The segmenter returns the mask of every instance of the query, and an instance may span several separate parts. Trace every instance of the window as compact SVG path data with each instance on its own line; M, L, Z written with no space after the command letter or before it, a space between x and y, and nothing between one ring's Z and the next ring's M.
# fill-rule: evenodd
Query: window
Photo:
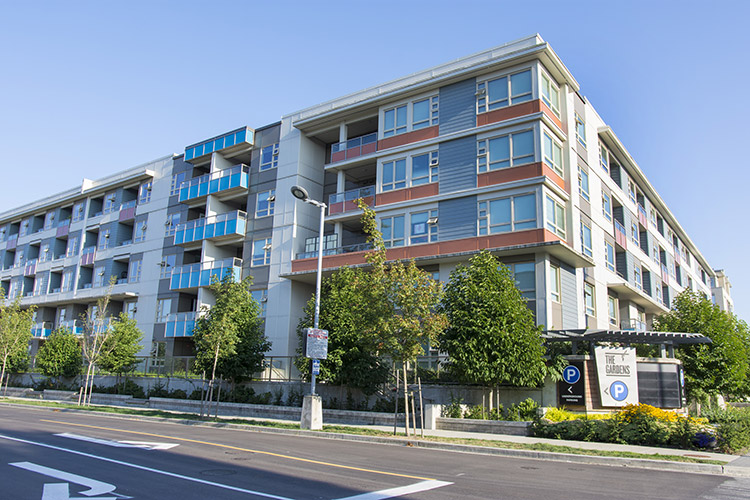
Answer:
M123 308L123 312L131 319L135 319L135 315L137 310L137 302L133 301L129 302L125 302Z
M612 210L611 195L605 192L602 192L602 211L604 216L608 221L612 221Z
M544 163L546 164L562 177L563 177L562 161L562 147L545 131L543 141L544 151L543 155Z
M150 180L140 185L139 189L138 204L144 204L149 203L151 199L152 185L152 180Z
M636 222L631 221L631 239L635 245L640 246L640 241L638 223Z
M176 262L176 255L165 255L160 263L160 279L170 278Z
M591 316L595 316L595 304L594 287L590 284L584 282L584 299L585 309L586 315Z
M636 287L637 288L641 290L643 289L642 275L642 271L641 266L639 263L635 263L634 266L634 283Z
M0 227L0 242L5 241L6 239L6 227L2 227L1 229Z
M525 263L517 263L508 265L508 266L513 274L516 286L528 303L535 300L536 296L536 289L535 266L533 262L529 262Z
M73 270L67 270L63 272L61 283L61 292L67 292L73 290Z
M558 86L542 71L542 100L547 106L557 117L561 117L560 110L560 98Z
M181 172L173 175L172 177L170 191L170 196L178 195L180 190L181 184L185 181L186 177L186 172Z
M171 214L167 214L167 218L165 224L165 236L171 236L175 234L176 228L180 223L181 216L180 213L173 213Z
M534 149L534 137L532 129L486 140L478 140L477 147L478 171L479 173L531 163L534 161L535 152Z
M107 193L104 198L104 202L102 212L104 214L110 213L116 209L115 203L116 199L116 193Z
M579 144L586 148L586 138L585 123L582 117L577 113L575 113L576 135L577 140Z
M335 255L338 242L338 235L334 234L330 234L324 235L323 244L323 255ZM310 257L317 257L317 253L319 248L319 236L306 238L305 243L305 253Z
M610 325L618 325L618 299L612 296L608 296L608 317Z
M167 318L171 311L171 299L158 299L157 302L155 323L159 323L166 322Z
M578 169L578 179L580 194L586 201L590 201L589 186L589 175L588 171L579 166Z
M388 137L407 132L407 105L403 105L384 111L384 127L383 136Z
M413 105L412 130L416 130L433 125L438 125L439 109L438 95L433 97L414 102Z
M478 83L477 88L477 113L481 113L517 104L528 101L532 99L531 70L526 70L511 75L507 75L493 80Z
M660 263L660 248L658 244L654 242L652 252L652 257L655 262Z
M410 244L414 244L432 242L436 242L438 237L437 230L438 212L436 208L435 210L414 213L410 214L411 226Z
M551 296L552 300L556 302L561 303L561 291L560 272L560 268L551 264L550 269L550 288Z
M405 218L402 214L401 216L387 217L381 219L381 230L386 248L404 246L404 228Z
M23 265L24 261L24 250L22 249L17 251L15 255L14 267L19 267Z
M592 241L592 234L590 226L587 225L581 222L581 232L582 250L584 255L591 257L593 256Z
M24 236L28 234L29 234L30 226L30 220L27 219L22 222L20 227L19 236Z
M628 192L629 198L633 203L637 203L636 188L635 184L632 180L628 179Z
M136 221L133 242L136 243L145 241L146 238L147 222L146 220Z
M45 276L37 276L34 281L33 286L33 295L38 296L46 293L46 281Z
M254 241L253 245L252 266L258 266L270 264L271 258L272 241L271 237Z
M278 143L265 147L261 149L260 164L259 168L261 172L267 170L278 167L279 146Z
M250 292L253 299L258 303L259 307L259 314L262 319L266 316L267 292L267 290L255 290Z
M72 222L82 221L84 217L84 211L85 201L81 201L74 204L72 216Z
M256 210L256 218L274 215L275 199L275 189L273 190L258 193L257 197Z
M401 189L406 187L406 159L397 160L383 163L383 172L382 191L384 192L392 190Z
M652 225L656 225L657 221L657 219L656 210L653 208L651 208L649 214L650 214L649 218Z
M565 238L565 209L563 205L549 196L546 196L546 214L547 228L559 236Z
M128 280L129 283L135 283L139 282L141 277L142 271L142 261L143 260L140 259L131 261L129 265Z
M98 247L99 250L104 250L110 248L110 229L102 229L99 234Z
M67 242L66 253L68 257L77 255L79 250L79 236L71 236Z
M51 229L54 225L55 217L55 213L53 212L48 212L45 216L44 224L43 228L46 230Z
M104 286L105 282L105 266L99 266L94 268L93 286L100 287Z
M600 166L609 174L610 170L609 163L609 155L608 151L604 145L600 141L599 146L599 152Z
M664 304L662 287L660 283L657 283L655 286L656 298L658 302Z
M479 202L478 207L479 214L478 229L479 235L484 235L536 228L536 198L534 194L529 194L493 200Z
M607 241L605 241L605 260L606 268L611 271L615 272L615 253L613 245Z
M49 243L45 243L41 245L41 249L39 258L39 262L44 262L50 260L52 260L52 256Z
M415 186L439 181L438 180L438 151L437 151L411 157L411 185Z

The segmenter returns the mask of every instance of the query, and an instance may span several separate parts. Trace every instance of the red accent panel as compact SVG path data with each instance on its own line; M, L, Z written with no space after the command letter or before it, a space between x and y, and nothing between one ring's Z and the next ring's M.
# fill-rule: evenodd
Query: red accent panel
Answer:
M346 151L339 151L331 154L331 163L342 161L347 158L346 157Z
M478 187L501 184L509 182L543 176L547 177L564 190L566 189L565 182L556 172L541 162L515 167L501 169L489 172L478 174L477 181Z
M337 203L329 204L328 209L328 214L331 215L339 213L341 213L344 211L343 206L344 206L344 202L339 202Z
M95 259L96 253L95 251L87 254L83 254L81 257L81 264L84 265L89 265L93 263Z
M561 121L544 102L540 100L539 102L541 107L541 111L546 115L564 132L565 130L563 126Z
M58 237L64 236L68 234L69 232L69 226L70 225L66 224L57 228L56 235Z
M638 212L639 220L640 224L647 229L648 225L648 220L647 215L643 213L639 210Z
M375 205L377 206L427 197L437 195L439 192L439 187L438 183L432 183L411 188L392 191L381 193L376 195Z
M132 219L134 219L135 213L135 207L130 207L119 211L119 221L124 221Z
M426 140L431 138L438 137L439 133L439 126L434 126L407 133L401 134L380 140L377 149L378 151L420 141Z
M13 238L15 239L9 239L6 244L6 249L15 249L17 245L17 238Z
M622 248L627 249L627 236L619 230L615 229L615 235L616 243L622 247Z
M373 153L377 151L377 142L371 142L373 143L366 144L360 147L362 151L362 155Z
M535 100L483 113L477 115L477 126L481 126L527 115L540 112L541 110L541 101Z
M347 160L348 159L355 158L362 155L361 147L356 147L354 148L350 148L345 151Z

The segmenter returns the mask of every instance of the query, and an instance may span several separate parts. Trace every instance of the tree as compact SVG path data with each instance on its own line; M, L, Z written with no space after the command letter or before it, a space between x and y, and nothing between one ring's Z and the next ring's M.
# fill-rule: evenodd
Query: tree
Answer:
M20 306L20 296L8 305L4 305L5 298L1 288L0 289L0 386L2 388L6 375L10 377L11 368L15 368L27 358L27 348L30 340L33 321L34 307L23 310Z
M228 378L235 382L249 377L261 370L265 352L271 349L271 344L264 335L260 316L260 307L252 297L249 287L252 282L251 277L237 282L232 274L228 274L220 281L214 281L209 287L215 298L215 304L209 309L205 309L203 315L197 319L193 336L196 353L196 368L211 373L208 395L210 401L213 397L214 383L217 375L223 378Z
M143 333L138 329L136 320L131 318L123 311L111 324L111 333L104 342L102 348L102 354L97 364L100 369L113 373L119 374L131 370L137 361L136 354L140 351L141 347L140 343L143 337Z
M96 305L89 308L83 317L83 332L81 338L83 357L87 366L84 383L80 390L78 404L90 405L91 394L93 387L93 382L96 368L102 357L107 354L106 345L111 349L115 346L108 340L113 334L109 318L107 316L113 288L117 278L112 275L105 295L97 300Z
M62 328L56 330L44 341L36 355L35 361L35 365L40 371L45 376L56 379L56 384L59 388L61 377L73 377L80 374L83 362L81 345L80 341L76 336L72 335L68 329Z
M388 380L389 369L380 358L370 336L365 335L369 325L373 325L372 310L369 306L371 289L369 273L360 268L342 267L323 280L321 288L320 328L329 331L329 338L327 359L321 360L319 380L361 389L367 395L372 394ZM305 315L300 321L297 328L300 345L305 342L303 329L313 325L315 299L314 295L305 307ZM309 378L311 369L309 359L301 356L301 347L295 362L296 366L305 377Z
M748 390L747 379L750 374L750 335L747 324L730 313L722 311L705 297L689 290L685 290L674 298L671 311L655 319L654 330L703 334L711 339L711 344L699 344L681 345L675 354L683 362L688 397L693 401L699 401L710 395L728 394L741 395L747 394Z
M441 285L427 273L417 267L413 260L406 263L399 261L388 263L385 245L381 233L377 228L375 213L360 199L357 204L363 211L362 219L364 232L368 235L368 242L373 245L373 250L367 253L365 258L372 267L370 275L370 301L368 305L372 310L373 320L366 333L370 335L379 351L390 356L393 361L401 364L404 377L404 400L408 403L408 391L406 381L408 363L416 360L417 356L424 353L423 346L434 343L446 325L446 316L437 310L441 297ZM405 414L407 436L409 433L409 412L407 403Z
M516 285L510 269L501 263L488 251L482 251L471 259L468 266L461 264L451 273L450 280L446 285L441 309L448 317L448 326L440 337L440 348L449 355L449 370L459 381L493 387L503 384L517 386L537 386L542 383L547 372L544 358L545 350L541 336L541 328L536 326L534 318Z

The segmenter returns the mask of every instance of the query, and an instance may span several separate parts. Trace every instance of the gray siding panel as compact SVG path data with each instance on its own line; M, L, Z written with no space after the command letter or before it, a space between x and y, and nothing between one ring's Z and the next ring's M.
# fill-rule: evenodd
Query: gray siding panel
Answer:
M560 270L562 312L562 328L579 328L578 321L578 310L577 308L578 296L576 284L576 273L575 269L561 263Z
M440 143L439 148L439 193L443 194L468 189L476 188L477 184L476 163L476 139L474 135L455 140Z
M472 237L476 237L477 225L477 203L476 196L470 196L461 198L440 201L438 207L438 215L439 219L438 226L439 241L451 240Z
M475 106L476 100L475 94L476 90L476 80L473 78L440 88L439 93L439 114L440 118L439 131L441 135L468 129L476 126L476 110Z

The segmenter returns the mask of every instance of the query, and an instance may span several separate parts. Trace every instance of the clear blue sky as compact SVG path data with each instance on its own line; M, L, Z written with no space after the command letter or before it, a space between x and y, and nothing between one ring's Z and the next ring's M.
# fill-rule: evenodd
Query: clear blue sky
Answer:
M175 152L183 152L186 145L243 125L256 127L277 121L281 115L537 32L554 48L582 86L581 91L616 132L713 268L724 268L731 279L738 316L750 321L750 272L744 256L750 247L748 223L739 217L747 212L748 182L747 135L750 32L750 2L648 2L474 1L240 1L14 2L4 0L0 25L0 211L79 185L82 178L97 178Z

